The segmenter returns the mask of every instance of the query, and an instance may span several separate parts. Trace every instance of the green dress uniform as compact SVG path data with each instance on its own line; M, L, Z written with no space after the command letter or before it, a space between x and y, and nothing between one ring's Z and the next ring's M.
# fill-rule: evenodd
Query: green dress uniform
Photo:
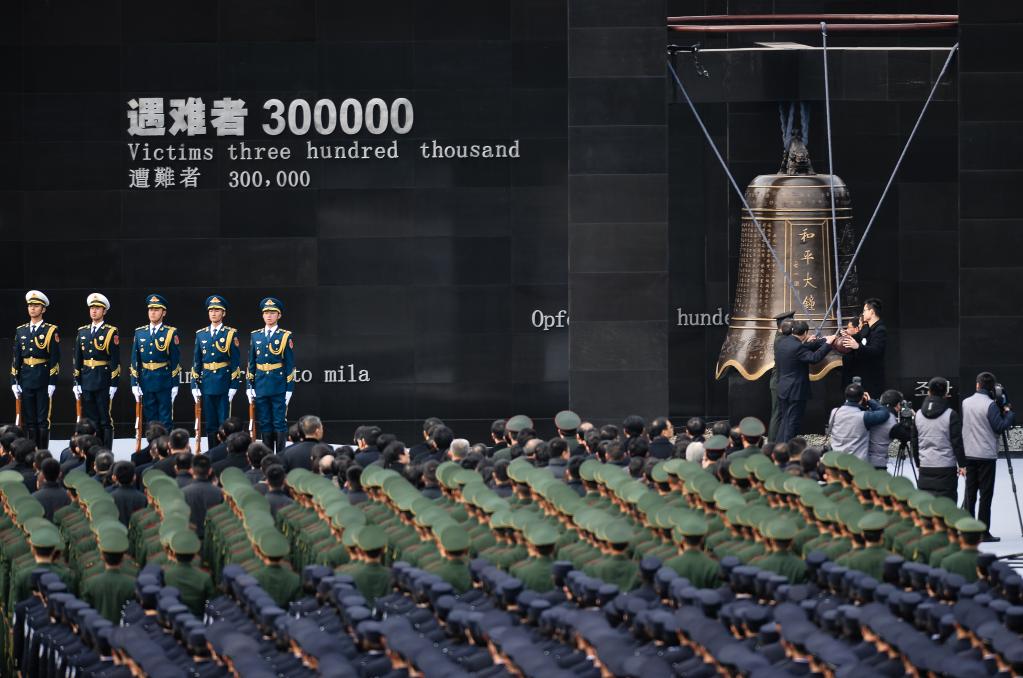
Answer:
M866 547L852 552L849 558L845 561L844 566L863 572L879 581L883 581L884 569L884 562L887 556L895 555L881 545L871 545Z
M355 586L361 595L366 598L367 602L372 605L376 598L386 595L390 590L390 569L378 562L369 563L353 561L336 569L339 574L346 574L353 578Z
M134 598L135 578L123 571L118 567L107 567L105 571L95 575L85 581L81 590L81 596L84 601L93 607L106 619L117 625L120 621L122 609L125 603Z
M302 589L300 575L279 563L271 563L256 570L252 575L263 589L272 597L279 608L287 609L289 603L301 596Z
M607 583L616 585L621 592L628 592L637 586L640 580L638 564L620 552L616 554L599 559L593 567L594 576Z
M951 573L962 575L969 584L978 580L977 568L977 561L979 552L975 549L963 549L944 557L941 561L940 567Z
M715 588L720 585L720 569L718 563L701 551L693 550L688 550L679 555L664 561L664 566L671 568L681 576L687 578L696 588Z
M554 561L548 557L540 557L532 556L517 563L510 568L510 574L523 582L524 588L540 593L544 593L553 589L552 566Z

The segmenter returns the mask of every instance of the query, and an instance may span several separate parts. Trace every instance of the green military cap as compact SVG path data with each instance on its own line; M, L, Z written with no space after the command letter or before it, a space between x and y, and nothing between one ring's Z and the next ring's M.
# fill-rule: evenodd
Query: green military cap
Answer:
M932 494L926 491L918 490L909 497L909 503L910 507L918 512L922 516L929 517L934 515L931 505L934 498Z
M387 536L383 529L375 525L365 525L354 532L355 545L367 552L380 550L387 546Z
M872 489L883 497L890 496L891 494L890 485L893 478L886 470L876 469L872 481Z
M39 526L34 530L29 533L29 542L33 547L42 548L55 548L62 545L60 534L56 527L51 524L44 526Z
M80 480L89 478L88 474L80 467L79 467L69 472L63 479L64 486L70 489L75 489L76 485ZM0 472L0 483L6 482L6 479L11 477L6 474L14 474L20 476L20 473L10 471Z
M740 507L745 505L745 500L739 493L729 494L725 494L719 497L715 494L715 504L718 510L723 511L727 511L735 507Z
M405 478L396 475L387 478L382 481L380 486L384 493L393 499L396 494L403 493L412 487Z
M413 488L407 488L390 495L398 509L404 512L414 512L413 508L418 500L424 498Z
M800 503L809 508L815 508L818 504L831 501L820 489L814 490L809 490L801 487L798 495Z
M846 464L846 469L853 478L854 482L862 476L867 476L868 481L872 480L873 475L876 470L870 463L865 460L858 457L853 456ZM874 489L872 487L868 489Z
M740 434L747 438L758 437L765 435L766 431L765 427L762 421L755 417L749 416L740 420L739 425Z
M493 529L507 529L513 527L512 512L506 508L495 512L490 519L490 524Z
M222 484L226 481L229 483L242 479L247 480L242 469L235 467L228 467L223 470L219 477ZM308 476L312 474L306 469L295 469L286 476L286 480L290 485L293 479L302 476Z
M198 537L188 528L176 530L171 536L169 542L169 547L175 554L186 555L194 555L198 553L201 547Z
M817 502L813 507L815 517L822 522L835 522L838 509L838 505L829 500L822 502Z
M637 508L645 515L649 515L665 504L664 498L652 491L646 491L639 499L636 503Z
M97 532L97 539L100 550L104 552L118 554L127 552L129 548L129 543L126 534L122 531L106 526Z
M728 466L728 474L734 479L748 479L750 476L750 469L746 462L748 458L740 458Z
M852 501L847 501L838 505L837 520L851 529L855 526L859 519L865 512L861 505Z
M841 455L838 451L831 450L822 455L821 460L822 465L828 468L837 468L837 462Z
M23 524L28 518L43 516L46 512L39 501L30 495L18 497L18 498L10 505L18 522Z
M888 525L888 520L886 516L879 511L870 511L863 515L859 520L857 524L859 531L875 531L882 530Z
M797 531L795 524L791 520L784 518L775 518L768 521L763 529L764 535L769 538L779 540L790 540L795 538Z
M627 525L617 520L605 525L602 531L598 532L598 537L611 544L623 544L629 542L632 534Z
M290 470L286 476L286 482L288 486L298 490L298 486L302 483L303 480L313 475L308 469L302 468L295 468ZM223 470L220 477L223 482L223 475L229 472L233 467ZM244 473L238 468L238 472L244 477Z
M650 472L650 476L653 481L657 483L663 483L668 482L669 478L667 469L665 468L667 463L662 461L653 466Z
M173 537L177 532L184 531L190 531L188 525L187 520L175 516L166 518L161 524L158 529L158 537L161 544L165 546L169 546Z
M383 470L382 467L372 464L370 464L363 469L361 476L361 480L363 487L367 486L367 483L372 481L376 474L381 470Z
M452 524L446 526L437 532L437 538L440 544L446 551L453 552L465 551L469 546L469 538L464 528L457 524Z
M261 530L256 536L255 541L256 546L267 558L282 558L288 555L289 551L289 545L288 541L280 532L272 528Z
M718 434L716 434L707 439L704 443L705 450L714 451L723 451L727 449L729 442L728 437Z
M422 527L431 527L436 524L443 522L447 522L451 520L450 516L442 509L438 506L433 506L423 511L417 512L414 518L415 524Z
M578 512L589 507L578 495L574 497L564 497L557 509L563 514L569 517L573 517Z
M615 494L623 501L630 504L636 504L641 497L649 491L647 487L641 481L633 479L628 479L616 485Z
M363 527L352 529L346 529L343 533L341 539L341 544L347 548L354 548L356 545L356 535Z
M889 488L893 497L900 501L906 502L912 494L916 492L916 489L911 481L907 478L900 476L892 479L889 484Z
M518 483L525 483L525 474L534 467L523 457L519 457L508 464L507 471L508 478Z
M954 510L950 511L944 515L944 521L947 526L955 529L955 524L963 518L972 518L972 516L964 509L957 507Z
M509 505L507 501L494 493L490 493L478 499L479 508L488 514L492 514L500 510L508 508ZM571 494L575 494L571 489L566 487Z
M711 504L714 500L714 494L722 484L712 477L701 477L696 482L696 490L702 500Z
M250 494L246 494L244 498L240 501L239 506L243 514L266 513L270 513L270 506L266 496L261 494L257 490Z
M674 527L677 523L676 516L681 517L683 511L676 507L667 504L663 504L649 517L651 523L658 528L666 529Z
M987 526L982 522L971 517L969 518L962 518L955 523L955 529L961 533L970 533L987 532Z
M958 508L955 502L947 497L935 497L931 503L931 507L933 515L944 519L948 515L955 512Z
M747 469L751 470L757 479L763 482L770 478L785 474L775 465L770 463L766 465L757 463L750 463L748 460L746 464ZM750 457L746 459L752 459L755 457ZM784 482L784 477L780 479Z
M562 431L575 430L581 425L581 419L576 413L570 410L564 410L556 413L554 420L556 427Z
M523 430L534 428L533 422L527 415L515 415L508 419L505 426L506 430L513 433L517 433Z
M676 529L679 535L686 537L694 537L707 535L708 527L706 520L694 514L690 513L682 516L678 522Z
M555 544L558 539L558 533L550 526L544 523L537 523L525 531L525 536L528 542L536 546L547 546Z
M338 506L333 509L329 515L330 520L334 526L340 529L347 529L354 526L360 526L366 523L366 517L364 513L355 506L348 505L346 506Z
M92 521L97 521L106 518L117 518L119 515L119 511L116 505L111 499L107 501L98 501L94 502L89 505L89 513Z
M601 465L601 463L595 459L588 459L581 464L579 468L579 473L582 480L589 481L594 481L596 471Z

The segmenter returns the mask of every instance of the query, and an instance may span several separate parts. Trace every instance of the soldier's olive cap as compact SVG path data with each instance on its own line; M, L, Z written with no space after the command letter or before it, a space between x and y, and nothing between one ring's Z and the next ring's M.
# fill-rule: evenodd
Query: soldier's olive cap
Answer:
M729 497L742 498L740 491L734 485L719 485L714 492L714 501L720 509L720 503L723 501L727 501Z
M944 520L947 526L955 529L955 524L960 520L964 518L973 518L966 510L957 507L952 511L951 511L944 516Z
M829 500L828 501L816 503L813 508L815 517L822 522L836 522L837 506L833 501Z
M354 529L346 529L342 535L341 540L342 545L348 548L352 548L356 546L356 535L361 528Z
M329 514L332 524L339 529L347 529L356 526L360 526L366 523L366 515L356 507L349 505L335 507Z
M262 530L256 535L255 544L262 553L269 558L283 558L289 553L289 544L287 539L279 532L275 529L271 528Z
M727 437L719 434L712 436L704 442L704 450L724 451L728 447L729 441Z
M117 554L128 552L129 544L126 534L119 530L108 527L104 527L98 531L97 540L100 551Z
M62 544L60 534L56 527L51 524L44 526L40 526L29 533L29 541L32 546L39 548L55 548Z
M703 536L707 534L708 530L707 521L693 514L688 514L681 517L677 525L677 531L681 536L692 537Z
M924 491L918 491L909 497L909 503L910 507L916 510L921 516L930 517L934 515L932 508L932 504L934 497L931 493Z
M548 525L540 523L532 527L525 532L526 539L535 546L547 546L555 544L558 539L558 532Z
M762 421L755 417L746 417L739 421L739 428L741 435L748 438L753 437L758 437L762 436L767 432Z
M579 429L578 428L581 424L581 419L576 413L570 410L564 410L557 413L554 419L556 427L562 431Z
M987 526L982 522L973 518L962 518L955 523L955 529L962 533L982 533L987 531Z
M862 516L858 522L858 527L860 531L877 531L882 530L887 526L888 520L884 514L878 511L871 511Z
M27 494L26 496L18 497L11 505L18 522L23 523L29 518L43 516L45 512L43 507L38 500Z
M650 476L655 483L664 483L669 481L668 472L665 467L667 462L659 462L653 466L650 472Z
M29 533L35 529L51 527L54 525L42 516L27 519L22 525L25 532Z
M422 527L431 527L439 523L448 523L451 519L445 511L438 506L433 506L425 510L416 513L414 520L415 524Z
M354 544L364 551L374 551L382 549L387 546L387 536L383 529L375 525L366 525L354 531Z
M796 526L791 520L782 518L780 519L776 518L767 522L764 528L764 535L769 538L779 540L791 540L796 536L797 530Z
M594 481L596 471L601 465L601 463L595 459L588 459L581 464L579 468L579 472L581 479L588 481Z
M740 494L736 493L737 494L727 494L723 495L719 498L715 495L715 503L718 510L723 511L727 511L736 507L740 507L745 505L745 499Z
M513 527L512 512L506 508L495 512L490 519L490 524L493 529L505 529Z
M65 487L74 489L79 481L90 478L86 472L79 467L68 473L63 479ZM0 483L4 483L7 479L16 480L10 474L20 477L20 473L12 471L4 471L0 473ZM160 474L166 477L166 474Z
M931 508L934 516L940 517L944 519L950 515L955 515L959 508L954 501L946 497L935 497L931 503Z
M842 456L841 453L831 450L822 455L821 460L822 465L829 468L837 468L838 459Z
M183 530L188 530L188 526L187 519L181 515L167 515L158 527L158 535L161 543L165 545L169 545L172 537L177 532Z
M507 420L505 427L506 431L517 433L525 429L534 427L533 422L527 415L515 415Z
M665 504L664 498L652 491L646 491L643 495L636 503L637 509L647 516Z
M782 471L776 465L772 464L762 465L764 464L751 464L748 460L745 465L747 469L751 469L757 480L764 482L771 478L784 475ZM772 491L779 492L784 492L782 489ZM783 477L778 479L783 482L785 478ZM754 457L750 457L746 459L751 459Z
M187 529L179 529L171 535L169 544L170 548L174 553L184 555L193 555L198 553L201 545L197 536L191 530Z
M635 504L650 491L645 484L637 480L630 480L622 483L616 488L616 495L625 502L629 504Z
M437 537L440 544L446 551L453 552L463 551L469 548L469 538L463 527L457 524L453 524L445 527L437 533Z
M598 526L597 536L607 542L613 544L625 544L629 542L632 535L631 531L626 524L619 521L615 521L603 526Z
M907 478L901 476L892 479L889 484L889 488L893 497L900 501L906 502L916 490L912 482Z
M854 528L865 511L860 505L854 502L846 502L838 505L838 521L850 529Z
M732 463L728 466L728 474L734 479L748 479L750 475L750 470L746 463L746 458L740 458L740 459Z

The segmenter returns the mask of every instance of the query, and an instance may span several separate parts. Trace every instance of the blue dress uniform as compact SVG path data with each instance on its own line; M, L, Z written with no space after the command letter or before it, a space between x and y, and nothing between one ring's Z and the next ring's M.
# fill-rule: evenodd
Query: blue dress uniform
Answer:
M104 321L96 327L91 323L79 327L75 342L73 363L74 367L74 384L80 388L83 414L96 425L101 438L108 449L112 447L113 435L110 389L119 387L121 372L118 328ZM110 302L103 294L93 293L87 299L88 307L99 306L109 311Z
M11 384L21 388L23 424L30 439L34 440L39 449L47 449L49 440L51 401L48 388L57 384L60 362L58 329L56 325L42 321L33 328L29 322L17 327L13 343L13 357L11 371ZM25 295L27 304L41 304L46 308L49 304L47 296L38 290L33 290Z
M255 394L255 406L259 429L263 442L273 449L276 442L277 454L282 451L287 439L287 427L286 414L288 395L294 391L295 375L292 333L275 326L271 334L264 328L253 331L250 338L250 347L247 372L247 382ZM283 305L277 298L267 297L260 302L260 311L275 310L282 313Z
M172 430L172 389L177 386L177 379L181 370L179 340L175 328L162 323L154 334L149 324L137 327L134 333L130 370L132 386L140 386L142 393L143 417L145 422L157 421L163 424L168 430ZM146 299L149 308L167 308L166 301L161 295L153 294Z
M202 403L208 440L209 450L218 444L216 434L221 424L230 414L229 390L238 390L242 383L240 364L240 342L235 328L223 324L218 328L204 327L197 330L191 374L193 389L198 388L202 395ZM206 301L207 310L217 308L228 311L228 301L219 295L211 295Z

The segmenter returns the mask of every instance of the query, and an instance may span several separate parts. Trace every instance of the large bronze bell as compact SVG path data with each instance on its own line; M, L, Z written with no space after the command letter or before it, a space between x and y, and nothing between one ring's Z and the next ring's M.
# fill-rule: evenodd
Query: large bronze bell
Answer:
M717 362L716 377L720 378L730 366L748 380L757 380L774 366L774 341L777 335L775 316L794 310L796 319L807 320L813 332L824 319L821 335L834 334L838 328L835 308L823 318L836 289L831 209L831 175L815 174L805 144L797 136L789 142L778 174L756 176L746 191L746 200L788 274L794 288L794 293L757 230L750 213L744 213L741 222L739 270L728 331ZM855 241L849 192L843 181L836 176L834 183L840 270L843 274L852 257ZM857 276L854 268L843 286L841 298L843 322L859 313ZM811 379L818 380L841 363L841 355L833 352L811 368Z

